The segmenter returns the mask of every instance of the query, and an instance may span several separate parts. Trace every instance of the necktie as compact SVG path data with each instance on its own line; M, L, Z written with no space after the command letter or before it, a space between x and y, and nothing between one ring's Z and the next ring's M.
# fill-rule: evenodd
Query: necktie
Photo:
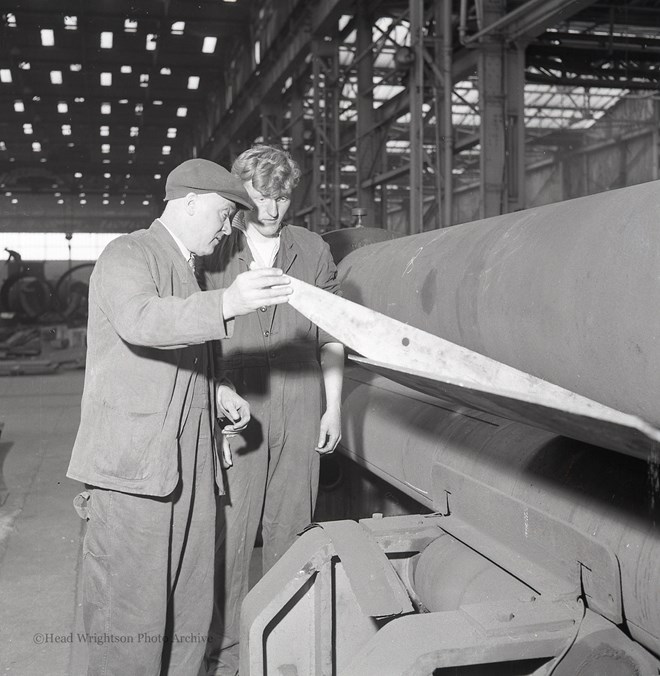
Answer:
M206 287L202 259L198 256L192 253L191 252L190 258L187 260L194 274L198 284L201 290L205 290Z

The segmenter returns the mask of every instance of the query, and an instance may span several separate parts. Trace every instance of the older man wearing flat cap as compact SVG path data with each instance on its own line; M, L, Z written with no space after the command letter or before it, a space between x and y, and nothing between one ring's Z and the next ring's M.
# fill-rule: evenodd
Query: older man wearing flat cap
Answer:
M249 406L229 386L218 383L210 357L210 341L232 337L233 317L287 301L291 286L281 271L273 268L245 272L226 289L201 291L194 269L196 256L208 255L230 230L230 221L237 208L250 208L251 202L240 180L214 162L193 158L176 167L167 178L164 213L147 228L115 239L100 255L90 280L87 363L80 424L67 475L87 485L74 501L77 512L88 522L83 547L83 616L89 651L88 674L196 675L203 657L213 604L215 487L223 493L221 454L216 448L219 415L230 420L224 431L239 430L249 421Z

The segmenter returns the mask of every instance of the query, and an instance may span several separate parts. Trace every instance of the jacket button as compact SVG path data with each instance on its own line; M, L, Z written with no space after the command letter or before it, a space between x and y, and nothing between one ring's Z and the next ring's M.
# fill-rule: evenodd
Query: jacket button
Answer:
M267 307L265 306L261 307L260 310L261 312L265 312L267 311Z
M269 337L270 336L270 332L267 330L262 334L266 337Z

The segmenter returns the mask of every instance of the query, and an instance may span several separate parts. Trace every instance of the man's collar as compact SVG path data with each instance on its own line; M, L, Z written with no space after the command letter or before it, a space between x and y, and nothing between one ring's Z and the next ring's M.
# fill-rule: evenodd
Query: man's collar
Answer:
M188 248L184 245L180 238L176 236L163 220L159 218L155 219L166 229L174 240L186 261L189 261L192 254Z

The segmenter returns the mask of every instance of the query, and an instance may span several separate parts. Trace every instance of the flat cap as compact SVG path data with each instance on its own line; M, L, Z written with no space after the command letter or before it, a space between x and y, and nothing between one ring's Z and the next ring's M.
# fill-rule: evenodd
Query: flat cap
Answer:
M166 186L165 201L184 197L191 192L197 194L216 193L223 197L236 203L240 207L252 209L252 203L240 180L223 167L216 163L205 159L197 158L185 161L173 169L167 177Z

